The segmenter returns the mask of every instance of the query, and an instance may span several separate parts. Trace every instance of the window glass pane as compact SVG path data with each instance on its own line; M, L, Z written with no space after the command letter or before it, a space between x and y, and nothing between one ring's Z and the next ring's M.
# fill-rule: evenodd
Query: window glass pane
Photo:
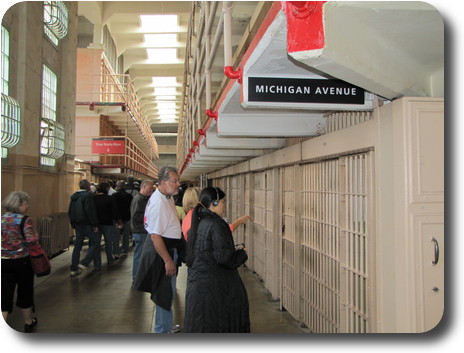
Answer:
M51 120L56 121L56 104L57 82L57 77L48 67L44 65L43 68L42 96L42 118L50 119Z
M9 33L2 25L1 30L1 93L8 95L9 93L9 87L8 85L9 79Z
M20 106L18 102L12 98L2 93L1 96L1 112L2 118L1 122L2 142L2 147L6 147L8 148L13 147L19 142L20 138Z
M46 27L50 30L57 39L61 39L65 37L67 33L68 29L68 11L63 1L44 1L44 23Z
M62 125L56 122L57 90L57 76L44 64L43 69L42 96L42 106L41 129L40 133L41 135L40 149L41 153L41 165L54 166L55 164L55 159L59 158L64 155L65 139L65 131Z
M8 96L9 88L9 51L10 39L8 30L2 26L1 31L1 114L2 158L6 158L8 154L8 149L18 144L20 140L20 105L16 100Z
M59 42L59 40L51 30L45 25L44 26L44 31L47 36L50 40L51 42L57 46L58 46Z

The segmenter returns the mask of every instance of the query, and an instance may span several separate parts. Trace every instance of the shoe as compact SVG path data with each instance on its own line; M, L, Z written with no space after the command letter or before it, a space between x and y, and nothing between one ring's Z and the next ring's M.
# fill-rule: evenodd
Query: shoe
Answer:
M115 260L119 260L120 259L120 255L115 255L113 256Z
M37 324L38 322L37 318L32 318L32 323L30 324L25 324L24 328L24 332L27 333L31 333Z
M72 271L71 270L70 275L74 277L75 276L77 276L81 274L83 272L81 271L83 270L79 269L76 271Z
M87 270L88 268L89 267L82 264L78 264L78 268L83 271Z
M180 325L176 325L168 332L171 333L180 333L181 331Z

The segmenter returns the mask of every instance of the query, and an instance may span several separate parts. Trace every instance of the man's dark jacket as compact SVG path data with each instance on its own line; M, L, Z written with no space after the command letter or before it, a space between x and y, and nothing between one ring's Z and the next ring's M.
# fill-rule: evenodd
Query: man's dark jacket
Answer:
M121 188L115 193L111 196L116 200L116 204L122 221L125 222L129 221L131 218L130 206L133 198L131 194L127 193L125 190L125 188Z
M93 194L88 191L84 190L79 190L72 195L68 211L69 216L71 225L74 229L77 224L82 224L91 225L95 227L98 226L98 221L95 204L93 197Z

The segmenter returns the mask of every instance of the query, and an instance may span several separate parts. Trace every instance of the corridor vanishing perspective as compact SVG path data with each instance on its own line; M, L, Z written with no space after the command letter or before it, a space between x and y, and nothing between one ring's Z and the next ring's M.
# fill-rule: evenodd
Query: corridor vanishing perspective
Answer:
M252 219L232 232L235 244L244 244L249 258L240 270L250 294L252 333L325 333L431 333L443 321L445 296L444 265L446 258L444 226L445 142L445 42L442 9L425 2L305 1L27 1L9 5L2 19L2 200L15 189L27 192L32 200L28 213L36 227L43 247L53 261L53 274L36 281L38 333L149 333L152 329L153 307L148 295L131 290L131 256L100 272L69 279L69 261L75 235L67 214L70 198L84 178L92 183L149 180L158 185L158 172L164 165L177 168L183 187L219 187L226 193L224 218L231 222L246 214ZM187 270L184 264L179 273L175 312L177 323L182 324ZM17 309L7 324L16 329L21 328L21 318Z

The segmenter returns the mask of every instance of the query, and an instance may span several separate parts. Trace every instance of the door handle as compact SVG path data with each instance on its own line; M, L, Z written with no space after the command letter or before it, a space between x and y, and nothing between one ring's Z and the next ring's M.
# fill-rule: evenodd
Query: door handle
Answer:
M437 239L434 237L433 236L431 240L434 244L434 260L432 261L432 265L437 265L437 264L439 260L439 245Z

